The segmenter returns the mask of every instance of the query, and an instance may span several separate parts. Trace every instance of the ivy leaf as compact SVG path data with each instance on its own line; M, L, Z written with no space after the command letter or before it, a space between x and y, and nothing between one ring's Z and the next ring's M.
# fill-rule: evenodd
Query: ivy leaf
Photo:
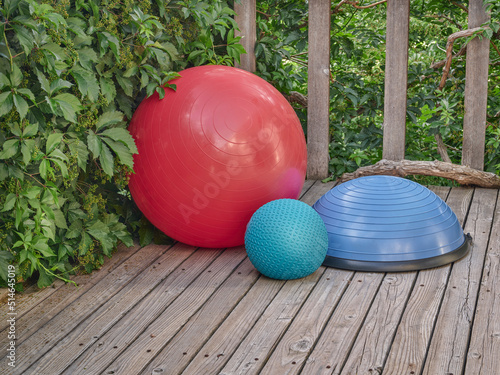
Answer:
M96 125L96 129L99 130L104 127L119 123L123 121L124 115L122 112L118 111L108 111L104 113L99 117L99 118Z
M127 96L132 97L133 95L134 86L131 79L123 78L122 76L118 75L116 75L116 77L117 81Z
M52 99L58 104L61 111L65 119L73 123L77 123L76 113L80 111L82 107L80 102L78 98L72 94L66 93L61 93Z
M17 154L19 147L19 140L17 139L11 139L6 141L3 145L3 150L0 154L0 159L8 159L12 157Z
M113 176L114 172L114 159L112 154L109 148L105 144L101 144L102 149L99 158L102 167L104 172L109 176Z
M31 159L31 152L32 148L28 146L27 142L24 141L21 145L21 151L23 158L23 162L25 165L29 165L28 164ZM34 146L34 141L33 144Z
M21 0L5 0L4 7L5 5L6 14L6 18L10 18L9 17L12 11L16 9Z
M87 164L89 152L88 149L84 143L78 140L76 140L73 142L68 143L68 148L69 146L70 151L73 155L77 155L77 161L78 165L82 170L86 171Z
M99 60L97 54L92 48L86 47L78 50L79 62L81 66L87 70L92 70L93 64L94 63L95 63Z
M101 91L103 95L109 103L113 102L116 96L116 90L115 85L111 79L100 77L100 81Z
M102 139L115 153L118 157L121 163L131 168L133 168L133 156L128 147L122 143L117 141L115 141L107 137L102 137Z
M61 141L63 137L63 133L52 133L47 137L46 148L46 154L50 154L59 144Z
M6 86L8 86L10 85L10 81L8 77L4 74L0 72L0 89L2 89Z
M30 34L30 31L25 28L25 27L18 24L11 24L12 27L15 32L15 34L26 55L29 55L34 46L34 39L32 34Z
M87 138L88 148L92 153L94 157L94 158L98 158L100 156L102 148L102 143L99 137L91 130L89 130L89 134Z
M87 232L101 243L103 251L105 255L109 256L113 247L113 242L110 237L110 231L108 225L99 220L98 220L90 226L87 230Z
M8 273L7 271L10 263L14 257L13 256L9 251L5 251L4 250L0 251L0 278L4 280L8 280Z
M71 70L71 74L74 78L77 83L79 90L83 95L88 97L92 101L97 101L99 94L99 86L96 78L93 72L82 68L78 66L76 66Z
M101 56L105 54L109 47L115 56L118 61L120 60L119 53L119 43L118 39L114 36L107 32L103 32L98 34L98 38L100 42Z
M16 64L13 64L12 69L10 76L11 87L16 87L20 85L22 83L23 75L20 69L19 68Z
M132 136L127 129L121 128L112 128L104 131L100 134L108 137L115 141L119 141L123 143L127 146L131 153L136 154L138 153L137 146L136 148L135 142Z
M50 96L51 95L55 95L54 94L62 89L67 88L69 88L74 85L68 81L59 78L50 84L50 88L48 92Z
M0 116L3 116L9 112L12 108L14 104L13 101L13 95L11 91L7 91L0 94Z
M22 133L23 137L31 137L36 135L38 131L38 124L36 123L30 123L23 131Z
M45 257L49 257L56 256L56 255L50 248L46 242L42 242L38 241L34 244L34 248L39 251Z
M17 94L13 94L13 102L19 114L21 119L25 118L28 112L29 107L28 104L25 99L21 96Z
M12 193L9 193L6 198L3 209L0 211L3 212L9 211L13 209L16 201L16 194Z
M85 232L84 232L82 236L82 239L79 246L79 255L82 256L86 254L90 248L93 243L93 241L91 237Z
M45 180L47 180L47 174L50 168L50 163L48 159L43 159L40 164L39 167L39 172L41 177Z
M66 229L68 228L67 225L66 219L62 211L58 209L57 209L53 211L54 213L54 221L55 225L59 228Z

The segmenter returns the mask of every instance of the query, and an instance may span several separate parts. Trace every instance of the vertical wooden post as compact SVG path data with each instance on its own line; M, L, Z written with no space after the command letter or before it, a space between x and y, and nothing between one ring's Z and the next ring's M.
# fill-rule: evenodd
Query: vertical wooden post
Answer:
M467 44L466 69L465 100L464 102L465 110L463 129L463 141L462 164L482 171L484 167L486 118L487 110L488 75L489 61L489 41L486 37L480 40L476 37ZM483 0L469 0L468 28L478 27L489 19L483 4Z
M409 18L410 0L388 0L387 5L386 55L385 77L384 112L383 135L383 159L398 161L404 159L405 155L406 106L407 102L408 49L409 23Z
M240 56L240 63L234 64L238 67L254 73L256 69L255 49L256 37L256 0L242 0L241 3L234 2L234 9L236 13L235 20L239 27L240 31L236 30L235 36L242 36L241 42L247 53Z
M307 175L308 179L322 179L327 177L329 173L329 92L330 60L330 17L331 9L330 0L315 0L309 2L309 23L308 38L309 46L308 69L308 100L307 135L308 160Z

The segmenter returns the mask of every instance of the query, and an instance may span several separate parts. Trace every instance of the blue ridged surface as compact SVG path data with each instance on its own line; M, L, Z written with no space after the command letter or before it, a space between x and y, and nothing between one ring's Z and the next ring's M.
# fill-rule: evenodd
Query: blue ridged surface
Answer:
M329 191L312 206L321 216L327 229L329 242L327 256L337 259L356 262L383 262L388 264L402 262L415 262L417 269L420 261L452 253L464 244L465 236L456 216L447 204L433 192L420 184L403 178L388 176L368 176L346 182Z

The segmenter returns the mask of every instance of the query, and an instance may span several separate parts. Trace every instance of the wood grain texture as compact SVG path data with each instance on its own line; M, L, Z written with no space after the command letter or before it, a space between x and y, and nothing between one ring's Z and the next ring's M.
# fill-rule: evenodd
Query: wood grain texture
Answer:
M70 277L78 286L76 287L72 284L67 284L57 279L52 286L43 289L39 289L36 285L30 287L23 293L16 294L16 323L18 331L21 335L36 331L38 329L52 317L62 310L70 303L88 291L96 283L133 254L141 248L137 245L128 248L121 244L112 257L106 259L99 272L94 272L90 274L83 274ZM3 333L8 324L7 309L0 309L0 337L3 337ZM22 340L22 335L18 339L19 344Z
M98 373L99 366L104 367L103 362L107 364L150 324L192 281L193 277L204 270L222 251L216 250L202 252L198 251L188 258L191 253L185 251L185 245L178 244L161 257L148 269L140 274L118 293L111 298L68 335L53 347L49 358L43 358L32 366L35 372L60 373L64 371L71 374L83 370ZM69 370L64 367L63 363L73 363ZM150 298L144 299L147 294Z
M242 251L225 251L204 271L195 278L187 290L174 300L151 324L112 361L102 372L110 374L139 374L149 363L203 305L242 261L247 254ZM134 318L128 322L134 324ZM209 249L203 249L202 253ZM150 303L158 303L156 300Z
M385 79L384 110L383 137L383 158L396 161L404 159L405 155L405 143L407 92L408 60L409 11L410 7L410 0L387 0L387 9L386 44Z
M403 314L384 368L384 374L396 375L407 374L419 374L424 367L430 341L434 332L435 325L441 306L443 297L451 270L450 264L436 268L420 271ZM470 190L464 189L456 189L451 192L446 202L456 214L459 221L463 223L467 214L471 197Z
M406 307L408 299L413 288L417 272L407 272L403 273L391 273L386 275L371 307L350 353L346 363L343 368L341 374L359 375L364 374L371 375L380 373L384 367L386 356L390 349L403 312Z
M495 217L488 246L480 288L477 306L475 313L470 344L466 360L466 374L498 374L500 367L500 257L500 201L497 200L495 212Z
M465 110L463 128L463 141L462 164L477 169L482 170L484 166L485 141L487 106L488 84L489 55L490 43L489 39L484 37L480 40L477 36L467 44L466 66L465 100L464 102ZM489 17L485 10L482 0L469 0L468 27L470 29L481 26Z
M308 97L307 132L307 144L308 156L307 175L309 179L325 179L329 173L329 105L330 63L330 18L331 4L330 0L316 0L309 2L309 23L308 38L309 42L308 73Z
M299 373L315 343L320 336L328 320L342 297L354 274L354 272L329 268L327 268L309 297L302 307L291 325L280 341L264 368L260 372L261 375L268 374L285 374L290 375Z
M193 374L218 375L223 367L232 356L241 343L269 305L274 299L283 286L285 282L274 280L264 277L260 277L246 295L241 299L237 305L211 337L196 354L192 361L184 371L183 374ZM192 355L193 351L189 350L186 355Z
M203 345L231 312L239 301L241 297L245 295L259 277L259 273L253 266L247 257L243 262L202 307L183 327L173 338L168 344L153 360L142 373L145 375L158 373L169 374L180 374L182 371L190 362ZM229 249L228 252L234 252L234 249ZM242 248L240 251L244 252Z
M241 55L240 56L240 63L236 62L235 66L251 72L255 72L256 68L255 46L256 40L256 0L246 0L234 3L234 10L236 14L235 20L240 30L235 30L235 36L241 36L242 38L240 42L245 49L246 53Z
M384 273L364 273L358 272L354 276L350 284L329 320L306 362L302 371L303 374L332 374L340 371L348 357L350 350L361 327L369 309L384 277Z
M14 371L6 365L6 354L0 355L0 372L10 375L112 375L148 375L167 374L199 375L257 374L277 375L350 374L497 375L500 363L498 354L500 350L500 203L497 189L430 187L434 192L447 201L466 231L473 235L473 246L468 255L452 264L423 271L389 274L345 271L322 267L305 279L282 281L263 277L251 265L243 248L221 250L197 249L178 244L170 249L153 245L141 249L111 269L98 271L94 281L88 280L87 292L83 293L72 287L56 298L66 287L59 288L35 309L46 322L38 329L27 332L24 341L16 348L17 366ZM302 192L302 201L312 204L333 186L334 182L307 181ZM2 346L7 347L6 336L0 336ZM34 322L38 314L25 313ZM70 303L60 301L66 296Z
M283 287L270 304L225 365L220 371L219 375L246 374L259 374L269 355L299 310L318 280L324 272L324 268L320 268L319 270L304 278L296 280L288 280Z
M52 348L57 342L63 338L89 316L94 310L98 308L127 285L130 281L151 264L160 254L168 249L167 247L150 246L142 249L142 251L137 252L96 284L89 291L66 307L64 310L53 318L43 326L43 330L38 330L30 335L27 339L17 346L16 351L18 358L13 374L25 374L25 370ZM7 368L5 358L0 361L0 368Z
M430 375L445 373L461 374L463 371L474 313L483 264L493 219L494 207L492 203L496 201L497 191L485 189L476 189L468 214L464 230L471 235L474 240L468 255L454 264L443 301L443 305L440 311L429 350L423 374ZM466 189L460 191L466 194ZM458 188L453 191L458 192Z

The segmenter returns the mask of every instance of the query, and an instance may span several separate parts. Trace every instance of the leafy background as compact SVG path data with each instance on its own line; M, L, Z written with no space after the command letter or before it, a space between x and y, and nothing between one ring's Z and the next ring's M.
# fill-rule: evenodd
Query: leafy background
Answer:
M205 64L232 64L244 50L234 36L234 12L225 1L115 1L111 0L69 1L5 0L0 8L0 145L0 278L5 283L8 262L16 264L19 285L31 278L41 287L47 286L57 277L68 280L70 274L82 271L89 272L101 266L105 256L110 257L119 242L129 245L133 244L133 234L138 234L142 243L149 243L155 235L154 229L135 209L126 186L137 148L126 127L134 110L143 98L156 92L164 96L163 86L187 66Z
M120 241L130 246L136 238L141 244L165 240L135 208L127 188L128 176L133 167L133 155L138 151L126 127L134 111L144 97L155 94L163 96L164 86L184 68L205 64L232 65L244 51L235 35L233 1L215 0L89 0L4 0L0 5L0 282L5 284L7 264L16 264L19 289L28 280L47 287L56 277L69 281L71 274L91 271L101 266L105 258L111 256ZM382 156L382 136L385 48L385 3L360 10L368 1L354 3L332 1L331 29L330 126L330 170L333 179L361 166L376 163ZM440 134L452 161L460 164L465 76L465 55L455 57L444 89L437 90L443 69L434 64L444 59L446 40L454 32L467 29L467 1L411 0L406 159L439 160L435 137ZM257 73L276 87L291 101L306 131L307 105L307 2L300 0L258 0L257 5ZM486 170L500 173L500 52L499 33L500 3L495 0L486 0L492 19L482 36L490 39L490 78L488 102ZM458 53L470 38L455 42L454 53ZM429 184L449 183L426 177L418 182Z

